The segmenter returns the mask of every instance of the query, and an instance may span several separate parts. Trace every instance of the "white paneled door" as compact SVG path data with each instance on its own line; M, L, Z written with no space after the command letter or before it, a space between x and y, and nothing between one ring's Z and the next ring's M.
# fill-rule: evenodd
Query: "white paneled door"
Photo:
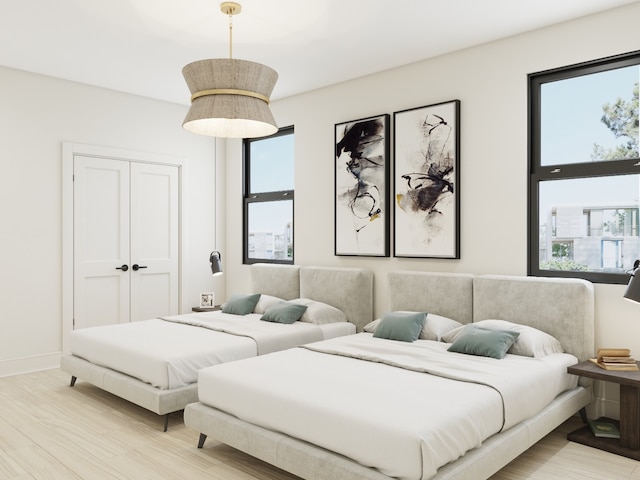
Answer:
M178 238L179 214L178 167L174 166L74 155L74 328L79 328L140 320L178 313Z

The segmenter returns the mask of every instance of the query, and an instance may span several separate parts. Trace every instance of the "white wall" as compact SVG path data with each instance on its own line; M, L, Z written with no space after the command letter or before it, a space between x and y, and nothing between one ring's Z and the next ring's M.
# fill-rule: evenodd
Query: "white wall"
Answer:
M295 125L296 147L295 203L295 262L299 264L369 267L375 272L375 314L380 315L386 307L385 273L397 269L524 275L527 271L527 74L640 49L637 21L640 16L640 3L458 52L275 102L272 109L280 126ZM333 215L333 124L445 101L461 99L461 260L336 257L333 253L334 220ZM640 307L622 300L623 285L596 285L596 341L598 347L630 347L635 356L640 357ZM227 194L226 253L227 289L229 293L245 291L246 266L242 266L241 145L239 141L227 141ZM610 402L616 408L616 392L608 392L602 403Z
M214 168L216 141L186 132L180 127L188 107L0 67L0 158L2 169L0 176L0 270L0 376L57 366L62 346L61 289L62 214L61 193L62 141L184 157L184 208L182 249L184 286L182 310L188 310L198 302L200 291L215 291L224 296L224 285L214 283L209 271L208 254L216 246Z

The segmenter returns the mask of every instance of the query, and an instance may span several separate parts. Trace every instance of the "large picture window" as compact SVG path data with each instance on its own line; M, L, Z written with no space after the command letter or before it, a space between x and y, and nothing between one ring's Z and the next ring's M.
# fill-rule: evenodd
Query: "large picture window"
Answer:
M578 277L601 283L627 283L629 277L627 273L640 256L639 208L640 192L639 116L638 93L640 74L640 52L627 54L529 75L529 158L530 168L529 191L529 275Z
M293 246L294 172L294 127L288 127L271 136L255 139L247 139L243 140L244 160L244 263L249 264L259 262L293 264Z

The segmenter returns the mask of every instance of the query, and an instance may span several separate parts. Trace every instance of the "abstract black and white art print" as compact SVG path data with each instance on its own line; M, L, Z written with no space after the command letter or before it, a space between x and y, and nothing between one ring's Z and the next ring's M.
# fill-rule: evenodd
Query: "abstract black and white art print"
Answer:
M460 248L459 155L459 123L460 101L454 100L438 104L394 112L395 167L393 176L395 197L394 220L394 257L460 258Z
M389 148L390 115L384 114L379 116L337 124L335 128L335 255L381 256L388 257L390 251L389 244L390 230L389 211Z

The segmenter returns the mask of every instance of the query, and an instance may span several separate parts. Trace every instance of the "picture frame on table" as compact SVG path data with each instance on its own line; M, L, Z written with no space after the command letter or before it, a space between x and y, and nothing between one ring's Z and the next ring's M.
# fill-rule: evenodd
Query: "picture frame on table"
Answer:
M205 292L200 294L200 298L199 307L202 308L214 308L215 304L215 296L214 292Z
M460 259L460 100L452 100L445 102L394 112L394 171L393 176L394 198L394 223L393 236L395 257Z
M375 116L335 124L334 160L335 172L335 211L334 251L336 256L367 256L390 257L390 190L389 186L390 174L390 114L383 114Z

